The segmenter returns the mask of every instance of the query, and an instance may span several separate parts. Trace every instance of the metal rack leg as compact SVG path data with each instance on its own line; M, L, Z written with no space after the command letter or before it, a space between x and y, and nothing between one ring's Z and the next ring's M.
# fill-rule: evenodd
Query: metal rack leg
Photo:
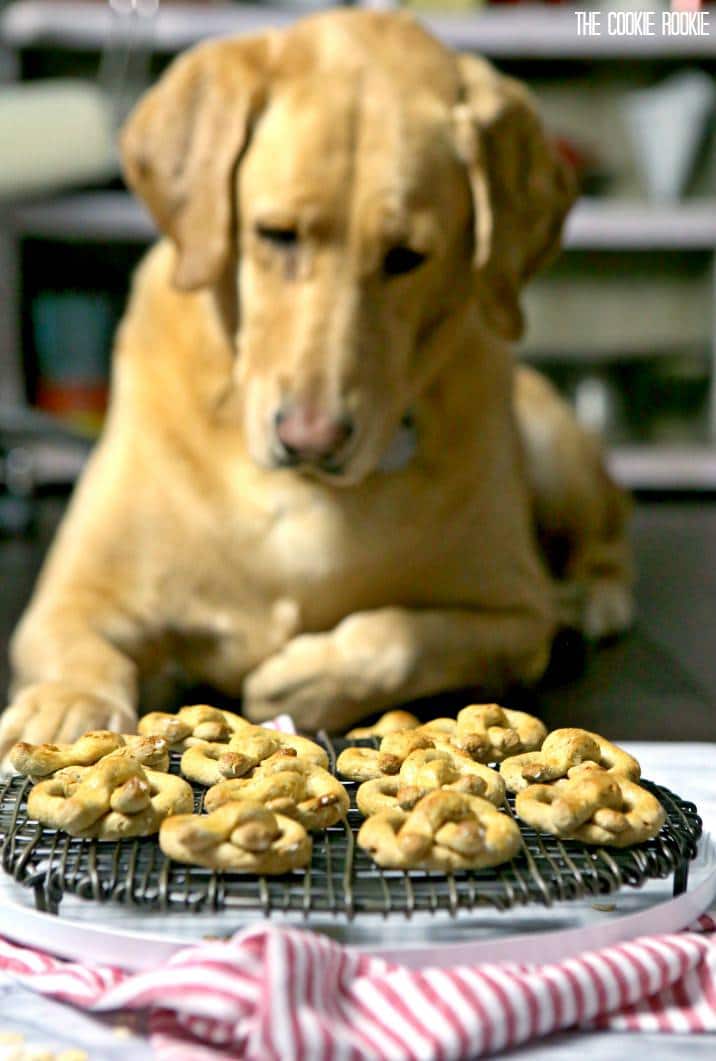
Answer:
M677 896L683 893L687 890L688 882L689 864L688 859L683 859L676 868L674 874L673 891L673 895Z

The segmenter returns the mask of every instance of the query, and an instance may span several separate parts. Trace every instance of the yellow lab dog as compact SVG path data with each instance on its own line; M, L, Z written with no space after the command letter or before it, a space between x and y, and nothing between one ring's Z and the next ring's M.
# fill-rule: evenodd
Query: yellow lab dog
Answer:
M167 678L207 682L242 701L254 721L287 710L301 727L339 729L374 710L446 689L476 684L495 691L540 678L558 622L570 621L596 637L625 628L632 613L625 499L603 471L600 453L544 380L514 366L508 343L521 334L520 288L555 249L574 192L568 174L551 149L527 91L478 58L452 53L405 15L343 11L313 17L286 31L203 44L177 60L137 107L122 136L126 174L165 235L141 265L117 340L110 416L11 646L15 684L0 730L0 754L16 740L68 740L93 727L133 728L144 682Z

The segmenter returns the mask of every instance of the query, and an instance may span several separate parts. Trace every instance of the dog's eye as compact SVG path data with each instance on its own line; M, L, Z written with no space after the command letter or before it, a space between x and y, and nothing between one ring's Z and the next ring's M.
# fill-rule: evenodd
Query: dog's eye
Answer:
M383 271L385 275L390 277L408 273L420 267L426 259L426 255L405 246L395 246L388 251L383 262Z
M259 224L256 225L256 232L259 237L279 247L290 248L296 245L298 241L298 234L296 230L288 227L282 227Z

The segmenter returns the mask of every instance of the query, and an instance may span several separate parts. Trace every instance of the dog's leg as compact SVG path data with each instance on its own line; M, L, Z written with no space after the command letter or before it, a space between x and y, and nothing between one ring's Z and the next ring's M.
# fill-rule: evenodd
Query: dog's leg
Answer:
M72 740L87 730L102 728L131 731L136 723L137 670L132 657L142 637L142 598L137 588L136 543L130 527L142 523L129 515L131 500L140 490L127 491L122 470L99 450L89 465L47 559L31 603L11 640L12 681L10 703L0 717L0 763L16 740L24 739L37 743Z
M556 611L562 625L581 629L589 639L598 639L621 633L630 626L633 617L632 562L628 531L630 500L606 473L600 442L580 427L569 406L540 374L523 367L516 372L515 405L519 428L525 447L528 477L532 489L537 530L544 554L554 579Z
M279 712L289 712L299 726L311 729L325 727L336 732L370 712L441 691L475 685L497 691L517 682L530 683L538 679L547 664L552 628L547 616L515 612L481 612L456 609L434 610L387 608L350 615L329 633L300 635L249 674L244 684L244 712L255 721L264 720Z
M104 729L132 732L136 724L136 673L134 664L100 631L109 618L105 601L93 600L89 594L83 602L79 592L69 594L65 602L58 601L54 608L46 608L44 600L27 613L13 640L11 653L14 673L10 704L0 717L0 764L13 744L21 738L35 743L70 741L89 730Z

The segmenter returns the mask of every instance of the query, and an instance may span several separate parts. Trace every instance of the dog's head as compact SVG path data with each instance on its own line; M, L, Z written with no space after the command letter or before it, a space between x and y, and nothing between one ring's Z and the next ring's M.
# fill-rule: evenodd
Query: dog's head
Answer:
M180 57L140 103L124 130L122 145L126 175L176 249L175 286L188 291L213 285L236 310L237 366L248 451L265 466L297 464L339 483L357 482L377 466L401 420L434 375L470 312L480 313L484 325L510 339L521 334L520 290L526 281L555 248L572 195L570 178L547 140L526 90L480 59L452 54L405 15L336 11L303 21L289 31L207 43Z

